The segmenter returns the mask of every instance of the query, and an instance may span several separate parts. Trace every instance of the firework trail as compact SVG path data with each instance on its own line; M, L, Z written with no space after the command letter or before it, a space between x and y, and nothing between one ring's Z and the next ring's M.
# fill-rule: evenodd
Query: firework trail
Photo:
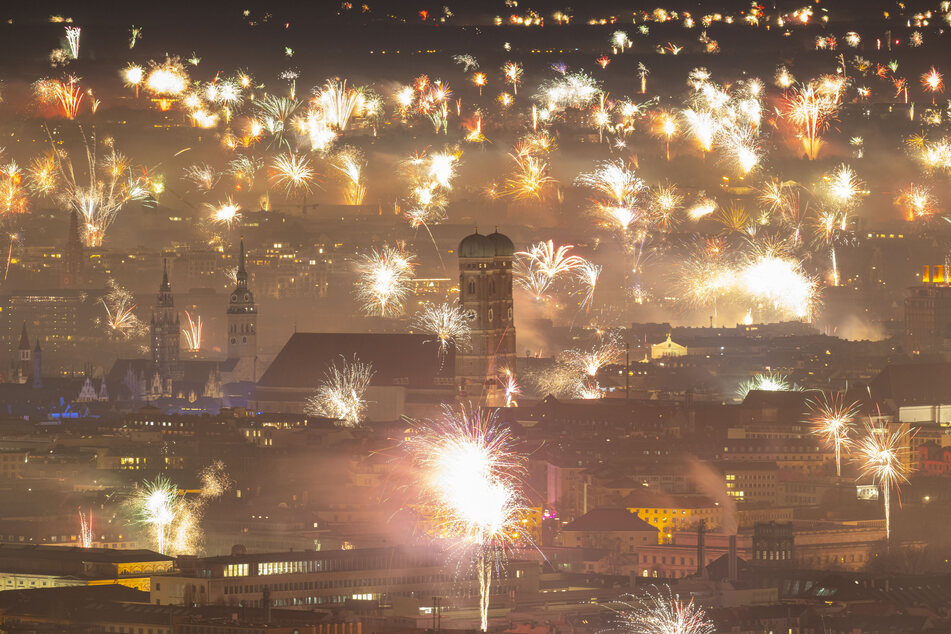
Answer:
M186 345L189 352L196 352L200 351L202 343L202 337L203 325L200 315L194 320L188 310L185 311L187 322L187 326L182 330L186 340Z
M93 544L93 516L91 511L86 515L81 508L78 510L78 514L80 530L80 546L84 548L91 548Z

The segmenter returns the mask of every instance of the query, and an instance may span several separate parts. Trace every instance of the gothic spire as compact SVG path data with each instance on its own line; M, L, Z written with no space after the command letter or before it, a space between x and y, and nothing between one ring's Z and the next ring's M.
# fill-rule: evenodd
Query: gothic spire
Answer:
M167 258L163 258L163 277L162 282L160 288L160 292L171 292L170 284L168 279L167 262Z

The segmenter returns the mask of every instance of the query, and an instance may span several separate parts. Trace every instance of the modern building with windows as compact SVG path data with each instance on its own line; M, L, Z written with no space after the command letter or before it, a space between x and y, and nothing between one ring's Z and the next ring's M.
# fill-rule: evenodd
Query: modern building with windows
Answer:
M233 555L203 558L179 558L179 573L154 576L151 581L151 603L165 605L227 605L262 608L266 603L278 608L311 609L316 606L342 606L352 601L368 601L379 607L391 607L395 604L429 606L434 595L444 597L443 605L462 604L468 605L478 601L478 580L459 576L461 566L444 552L429 547L398 547L327 551L296 551ZM503 601L514 596L538 593L540 567L537 561L509 561L506 576L493 582L493 595ZM448 591L459 596L446 597Z

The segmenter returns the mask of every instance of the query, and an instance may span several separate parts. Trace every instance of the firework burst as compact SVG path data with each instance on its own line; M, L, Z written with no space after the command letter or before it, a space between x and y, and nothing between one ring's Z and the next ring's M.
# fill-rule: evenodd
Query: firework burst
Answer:
M105 312L105 317L97 320L111 336L119 340L131 340L146 336L149 327L134 314L136 306L132 293L117 284L113 279L106 282L108 293L99 300Z
M617 629L625 634L713 634L716 630L703 609L694 603L692 598L686 602L676 595L668 587L663 591L654 589L644 597L639 597L634 602L620 602L615 609Z
M225 473L223 463L215 461L200 473L202 485L201 493L188 499L180 488L162 475L143 483L129 501L137 522L147 526L152 547L158 552L165 555L198 554L203 538L200 522L204 508L209 501L222 495L231 486L231 481Z
M738 399L743 400L750 391L798 391L798 388L785 375L773 372L768 372L755 375L750 379L741 383L737 390L737 395Z
M826 443L834 447L835 455L837 476L841 476L841 456L843 449L847 449L851 446L852 441L849 436L857 411L858 402L846 403L841 392L828 396L824 393L818 399L809 401L809 408L813 412L809 420L813 427L813 433L823 438Z
M898 491L901 483L907 481L906 470L903 460L907 450L910 433L908 429L889 432L886 423L878 424L867 422L865 426L865 436L856 443L856 454L861 461L864 475L871 476L882 492L886 527L886 539L890 538L890 506L892 489Z
M444 358L450 349L465 350L470 346L471 332L468 321L465 317L460 307L446 303L439 305L428 305L414 318L414 327L432 336L439 345L439 355Z
M532 542L523 530L522 521L528 509L522 491L522 482L525 472L525 458L514 450L514 441L508 429L501 426L493 414L486 416L478 409L462 407L457 411L445 406L441 419L417 423L405 446L418 473L419 509L433 536L449 541L458 555L474 568L479 580L481 629L486 632L488 625L488 611L493 578L501 573L508 552L514 545Z
M359 279L356 296L363 302L364 311L368 314L377 314L381 316L402 314L403 303L409 292L409 284L412 279L415 256L400 248L384 245L380 250L373 249L368 253L362 255L357 259L356 268Z
M324 380L313 395L306 401L306 409L310 413L335 419L340 426L357 427L363 422L367 406L365 395L374 374L371 364L360 362L355 355L352 362L341 356L339 365L334 362L325 374Z

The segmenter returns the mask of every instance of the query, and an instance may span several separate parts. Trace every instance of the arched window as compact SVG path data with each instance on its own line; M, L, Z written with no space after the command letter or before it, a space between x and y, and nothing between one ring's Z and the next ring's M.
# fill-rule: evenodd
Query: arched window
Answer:
M470 281L468 284L468 293L471 295L475 294L475 292L476 286L474 281Z

